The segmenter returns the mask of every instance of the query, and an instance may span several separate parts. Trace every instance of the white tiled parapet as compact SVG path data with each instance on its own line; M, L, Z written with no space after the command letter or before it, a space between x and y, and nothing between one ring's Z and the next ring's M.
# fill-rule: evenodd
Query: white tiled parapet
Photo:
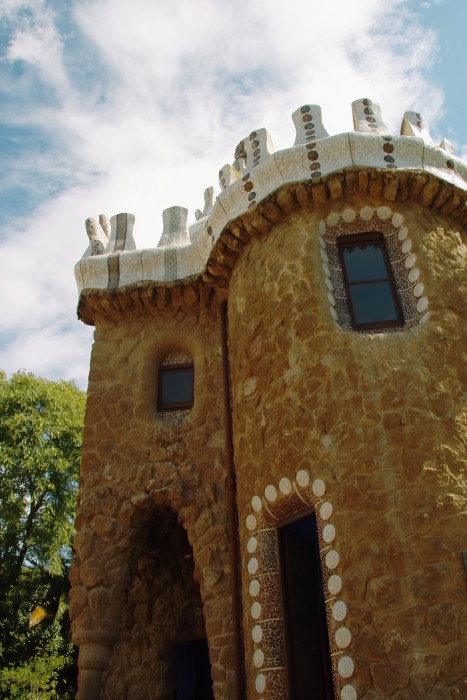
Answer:
M200 274L205 270L215 244L228 224L251 210L284 185L319 181L327 176L359 168L381 172L396 171L426 172L435 177L440 184L439 204L447 194L441 187L444 182L459 189L456 195L459 205L466 204L467 178L467 165L453 154L452 144L445 139L438 147L434 145L426 123L420 113L411 111L405 113L401 127L401 135L391 135L382 118L380 106L367 97L351 103L355 132L329 136L323 125L319 105L306 104L294 111L292 118L297 132L293 147L276 152L266 129L258 129L252 132L237 145L233 164L226 164L219 172L220 193L216 198L213 187L205 189L203 210L196 210L195 223L187 227L188 210L179 206L164 209L162 235L157 248L137 251L133 234L135 218L132 214L122 213L112 217L110 227L106 216L100 215L98 224L93 218L85 220L89 244L83 257L75 269L79 292L88 289L114 289L147 281L164 283ZM437 194L431 186L427 196Z

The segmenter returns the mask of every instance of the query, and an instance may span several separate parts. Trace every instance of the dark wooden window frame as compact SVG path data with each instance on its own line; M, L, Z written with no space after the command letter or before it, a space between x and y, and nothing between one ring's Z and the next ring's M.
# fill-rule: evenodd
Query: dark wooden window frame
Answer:
M399 300L389 257L382 232L376 232L361 233L353 235L342 236L337 239L338 250L342 269L352 326L356 330L376 330L391 327L399 327L403 326L404 322L401 305ZM350 289L354 286L361 284L379 283L377 282L387 282L389 283L397 318L392 320L375 321L367 323L358 323L356 319ZM358 247L362 245L367 245L372 243L380 245L386 269L386 277L367 279L361 282L355 281L349 283L346 265L344 257L344 250L350 248Z
M192 408L194 401L194 366L193 362L188 362L190 363L160 365L158 376L158 411L167 411L184 410ZM184 401L163 402L163 387L164 377L172 373L181 372L182 371L191 370L191 399Z
M285 571L287 567L286 561L285 540L284 534L288 526L308 517L316 515L315 509L310 507L283 519L277 524L277 534L280 569L280 581L283 610L284 635L286 647L287 670L288 674L290 698L296 698L296 692L295 665L292 659L297 641L292 639L294 635L290 618L289 585L289 574ZM335 696L332 675L331 652L328 638L326 612L324 608L322 613L326 631L321 630L321 648L323 656L323 663L329 664L328 669L324 673L328 678L325 692L326 698L334 700ZM321 562L318 549L314 558L317 569L316 573L321 579L323 585Z

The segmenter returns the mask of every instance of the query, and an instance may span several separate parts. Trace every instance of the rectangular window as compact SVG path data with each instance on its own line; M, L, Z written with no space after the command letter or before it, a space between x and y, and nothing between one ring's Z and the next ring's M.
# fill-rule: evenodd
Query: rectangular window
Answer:
M349 303L349 307L353 328L358 329L373 329L403 325L403 319L383 235L378 232L340 237L337 241Z
M193 406L194 396L194 369L193 364L180 364L176 365L161 365L159 369L159 380L158 407L159 411L178 410L190 408Z
M334 700L334 695L331 663L319 549L318 533L315 513L306 516L279 527L278 531L281 574L285 620L288 670L290 690L289 697L295 700Z

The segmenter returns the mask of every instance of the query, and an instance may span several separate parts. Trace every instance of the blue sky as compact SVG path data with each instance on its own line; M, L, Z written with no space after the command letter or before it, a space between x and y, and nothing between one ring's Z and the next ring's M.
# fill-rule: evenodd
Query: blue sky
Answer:
M126 211L136 214L136 240L141 247L155 247L162 230L162 209L176 204L188 207L191 222L196 208L202 208L204 189L213 184L218 193L217 172L225 163L232 162L235 145L255 128L266 127L277 150L292 145L295 136L290 114L303 103L320 104L328 133L352 130L351 101L366 96L380 103L384 119L393 133L398 133L405 110L419 110L428 121L435 143L446 137L454 143L456 155L467 158L466 53L467 2L463 0L329 0L325 3L307 0L253 0L249 2L213 0L71 0L2 0L0 7L0 293L0 367L9 373L21 368L49 378L73 378L85 389L93 331L77 322L73 266L87 247L84 219Z

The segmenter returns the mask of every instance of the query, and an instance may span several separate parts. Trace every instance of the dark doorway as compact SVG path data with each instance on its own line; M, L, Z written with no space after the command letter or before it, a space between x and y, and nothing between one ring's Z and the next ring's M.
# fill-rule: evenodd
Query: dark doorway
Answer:
M211 675L211 668L209 658L207 639L204 638L187 642L177 646L175 652L175 700L214 700Z
M334 694L330 653L319 550L318 534L315 514L311 513L306 516L287 523L278 528L285 625L287 645L287 657L291 700L334 700Z

